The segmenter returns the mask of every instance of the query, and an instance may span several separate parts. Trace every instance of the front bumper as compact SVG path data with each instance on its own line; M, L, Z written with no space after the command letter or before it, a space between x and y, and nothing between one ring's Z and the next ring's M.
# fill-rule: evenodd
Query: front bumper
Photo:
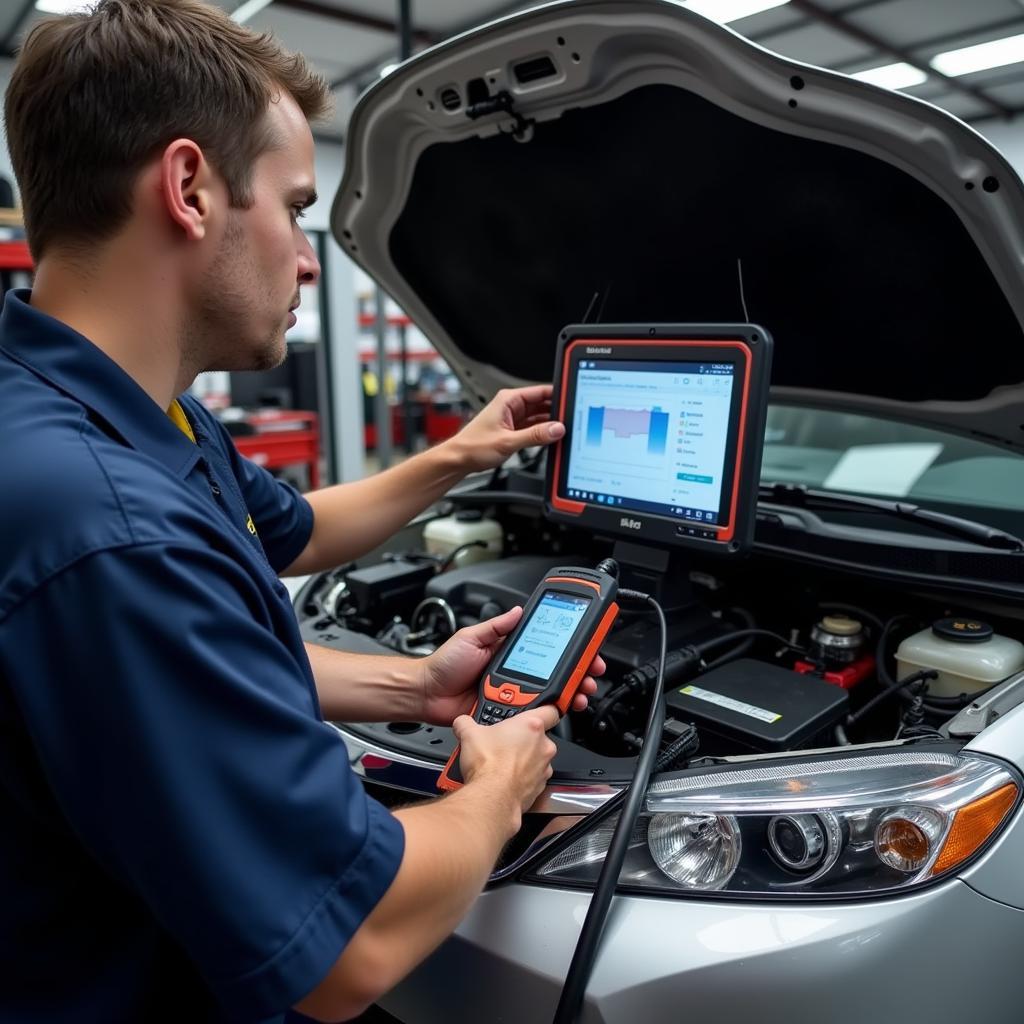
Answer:
M1018 962L1024 943L1024 913L982 896L958 879L932 889L895 899L804 906L619 896L614 902L588 989L581 1024L679 1024L683 1021L776 1024L821 1020L834 1024L915 1020L944 1024L971 1020L993 1024L1016 1024L1024 1018L1024 987ZM551 1020L588 903L590 894L513 883L483 894L453 936L380 1003L405 1024L540 1024Z

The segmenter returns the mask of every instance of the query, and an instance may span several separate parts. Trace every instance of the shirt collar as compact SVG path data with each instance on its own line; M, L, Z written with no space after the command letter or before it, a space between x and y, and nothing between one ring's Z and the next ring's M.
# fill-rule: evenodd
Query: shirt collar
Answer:
M0 348L48 383L75 399L102 419L131 447L152 457L180 476L185 476L199 457L198 449L173 423L163 409L119 366L88 339L60 321L34 308L29 304L31 292L27 289L7 291L0 316Z

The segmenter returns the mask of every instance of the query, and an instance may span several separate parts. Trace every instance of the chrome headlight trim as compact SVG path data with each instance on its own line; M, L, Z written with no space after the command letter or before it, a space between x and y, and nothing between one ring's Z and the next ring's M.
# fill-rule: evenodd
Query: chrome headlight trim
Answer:
M802 762L789 757L782 763L698 771L659 779L650 787L620 881L620 887L664 895L701 895L697 889L676 883L661 871L649 844L636 841L656 819L662 834L676 816L683 825L701 817L738 822L742 852L739 865L721 865L727 880L715 893L720 896L848 899L892 894L943 880L980 855L1011 818L1024 791L1018 771L1000 762L980 756L931 751L904 751L812 758ZM598 856L603 838L611 832L609 820L593 825L586 819L558 844L555 856L533 866L530 879L544 883L590 887L603 860ZM958 814L1012 784L1017 793L1005 815L975 849L951 865L933 873ZM770 853L769 826L774 819L812 814L821 825L821 857L801 876L800 864L790 868ZM927 850L910 871L897 870L898 858L883 859L874 839L880 824L896 817L927 823ZM589 847L586 865L579 858L581 842Z

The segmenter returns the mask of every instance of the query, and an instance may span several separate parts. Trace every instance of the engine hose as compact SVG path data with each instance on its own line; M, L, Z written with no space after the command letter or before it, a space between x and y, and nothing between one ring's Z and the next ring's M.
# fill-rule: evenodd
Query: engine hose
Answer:
M611 689L607 695L596 708L594 719L590 726L593 731L602 732L606 727L606 719L615 705L630 692L631 687L627 684L623 683Z
M911 675L890 687L881 691L854 713L847 715L845 722L847 727L853 726L870 711L883 702L917 683L936 678L938 674L935 670L922 670ZM911 702L916 695L910 694Z
M659 756L654 771L658 773L674 767L676 762L684 757L688 761L699 748L699 736L696 728L691 724L687 722L684 732L670 743Z
M709 671L729 662L745 656L752 648L756 640L754 636L749 636L741 641L735 649L729 651L708 663L705 671ZM726 614L733 615L743 621L745 628L750 629L756 628L756 618L748 611L740 607L734 607L727 610Z
M591 730L601 732L606 726L607 718L614 706L631 692L639 695L646 694L654 677L661 677L663 689L684 676L688 678L696 669L703 673L745 654L759 637L767 637L801 654L806 653L802 647L771 631L752 627L734 631L695 645L685 646L669 652L663 667L659 670L657 661L648 662L628 673L621 684L611 690L597 707ZM704 660L704 654L733 641L741 641L737 647L707 664ZM733 610L753 621L752 617L743 608Z

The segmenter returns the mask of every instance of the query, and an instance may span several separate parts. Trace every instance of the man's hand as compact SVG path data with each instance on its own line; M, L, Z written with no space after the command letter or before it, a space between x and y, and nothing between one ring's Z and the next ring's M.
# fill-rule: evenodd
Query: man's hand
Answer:
M550 705L519 713L510 719L488 726L474 722L468 715L460 716L452 725L461 747L459 764L467 785L484 780L495 783L515 797L516 803L510 824L513 833L519 829L521 814L531 806L552 774L551 763L557 748L545 733L557 723L559 716L556 708Z
M504 614L459 631L435 652L422 660L423 709L421 719L432 724L449 725L460 715L469 715L476 699L479 679L497 649L518 623L522 614L522 608L516 607ZM606 668L603 658L597 655L588 670L588 674L574 698L572 710L581 711L587 707L587 696L596 693L597 686L592 676L602 675Z
M496 468L521 448L550 444L564 436L566 430L562 424L551 420L551 385L538 385L517 389L503 389L456 435L444 443L458 450L467 473Z

